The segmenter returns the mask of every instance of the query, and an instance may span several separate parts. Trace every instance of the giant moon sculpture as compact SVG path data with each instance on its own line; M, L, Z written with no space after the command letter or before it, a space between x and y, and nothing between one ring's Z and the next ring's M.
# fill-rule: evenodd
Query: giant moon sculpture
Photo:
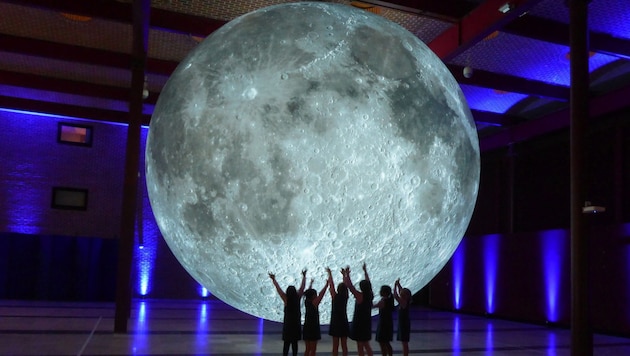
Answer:
M193 277L219 299L247 313L270 320L282 321L282 303L267 275L274 271L281 286L298 285L304 267L318 290L326 282L325 266L334 270L335 284L341 281L340 269L349 264L355 284L364 277L360 266L365 262L376 292L382 284L392 285L397 278L415 293L438 273L456 249L469 223L477 196L480 169L478 140L475 125L460 88L445 66L419 39L400 26L371 13L340 4L315 2L278 5L255 11L231 21L208 37L178 66L161 93L152 118L146 149L147 184L152 208L162 234L177 259ZM326 297L320 307L322 324L329 322L330 298Z

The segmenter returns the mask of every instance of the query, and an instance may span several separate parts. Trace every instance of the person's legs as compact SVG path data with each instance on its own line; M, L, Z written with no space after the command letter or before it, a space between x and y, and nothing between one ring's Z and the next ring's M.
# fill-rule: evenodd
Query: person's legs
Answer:
M292 352L293 356L297 356L298 352L298 342L299 341L295 340L291 342L292 350Z
M288 356L289 347L291 343L288 341L284 341L283 350L283 356Z
M334 356L338 356L338 351L340 338L335 336L333 336L332 354Z
M363 347L362 342L357 341L357 347L358 355L361 356L365 356L364 352L364 348Z
M403 356L408 356L409 354L409 349L408 342L402 342Z
M341 337L340 343L341 341L342 355L344 356L348 356L348 350L347 341L347 337Z
M373 352L370 344L369 341L365 341L364 343L365 353L368 356L373 356Z
M308 356L315 355L315 349L316 341L310 340L305 340L305 356Z
M393 349L390 343L391 342L385 342L385 346L386 354L388 356L393 356Z
M384 342L379 341L379 346L381 351L381 355L383 356L387 356L387 352L386 343Z

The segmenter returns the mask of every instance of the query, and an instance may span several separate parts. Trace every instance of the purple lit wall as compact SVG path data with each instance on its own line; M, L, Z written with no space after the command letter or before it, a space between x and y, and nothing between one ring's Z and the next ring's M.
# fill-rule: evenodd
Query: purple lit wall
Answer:
M49 235L61 235L115 238L119 233L119 228L124 158L124 140L120 139L126 130L124 126L23 112L0 110L0 150L3 154L0 171L0 232ZM88 189L88 209L84 211L76 211L51 209L52 190L53 186L72 187ZM89 124L93 126L94 140L92 147L83 147L57 143L57 126L58 122Z
M459 246L456 250L452 258L453 288L453 295L454 305L455 309L461 309L461 295L463 278L464 270L464 241L462 241Z
M566 279L570 276L563 275L563 266L565 266L569 257L567 249L569 236L567 231L563 230L549 230L541 233L541 241L543 269L543 278L545 295L546 313L547 320L551 322L559 322L559 304L563 301L568 299L560 297L562 279Z
M70 254L78 246L93 246L86 253L99 253L98 242L102 239L116 243L120 230L122 195L127 127L123 125L27 112L0 109L0 149L3 154L0 166L0 235L8 237L2 239L3 254L17 257L5 258L3 265L10 275L4 276L0 273L0 280L14 281L13 274L20 260L29 261L37 256L37 264L31 269L18 268L23 276L32 276L34 283L44 283L47 277L62 275L55 270L47 272L55 260L81 261L73 256L61 256L59 250ZM146 190L144 175L144 150L148 129L144 126L141 131L141 151L136 230L132 278L134 296L165 298L169 295L199 297L197 285L174 259L164 243L152 213ZM52 190L54 186L88 189L87 210L61 210L51 208ZM64 144L56 141L59 122L91 126L93 133L93 141L90 147ZM90 256L90 260L103 264L100 268L115 271L115 260L103 260L117 256L114 245L107 243L102 256ZM49 290L35 286L21 287L17 285L4 289L4 293L32 298L41 297L36 290ZM65 236L95 240L95 245L85 241L71 242L53 236ZM107 286L113 287L107 271L97 271L97 276L107 275ZM168 272L154 266L159 257ZM111 292L88 298L102 298L114 294ZM162 279L156 292L155 279ZM94 292L76 292L82 295L93 295ZM64 269L81 268L81 263ZM157 271L169 277L156 276ZM88 283L106 282L103 279ZM14 241L24 241L25 246ZM21 257L21 252L30 254ZM0 296L5 295L0 287Z
M486 313L491 314L495 313L495 292L497 276L497 271L499 260L499 253L498 249L500 241L500 235L494 234L490 235L484 236L484 263L485 279L486 305Z

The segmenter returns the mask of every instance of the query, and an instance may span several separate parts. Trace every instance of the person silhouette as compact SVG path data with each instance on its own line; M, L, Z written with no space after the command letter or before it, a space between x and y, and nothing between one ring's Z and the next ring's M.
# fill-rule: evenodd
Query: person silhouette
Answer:
M305 320L303 330L303 339L305 342L305 356L312 356L316 355L317 344L321 337L321 331L319 313L318 307L328 287L328 282L327 280L323 287L318 294L314 288L307 289L304 294L305 299L304 303L305 307ZM311 280L311 287L313 282Z
M347 339L349 332L349 325L347 313L347 305L349 294L348 289L344 283L339 283L335 292L335 288L332 273L330 268L326 268L328 275L329 290L331 295L332 303L330 322L328 335L332 336L333 341L332 346L332 356L338 356L338 350L340 345L341 347L343 356L348 356ZM343 276L344 271L343 268L341 271Z
M373 306L379 309L379 318L377 326L376 335L375 339L379 344L382 356L392 356L393 350L390 343L393 338L393 321L394 299L392 296L392 290L390 286L382 285L379 292L381 299Z
M371 320L371 312L374 295L373 296L372 286L368 276L366 264L363 263L364 279L359 282L359 291L353 286L350 276L350 268L346 267L343 273L344 283L355 298L355 307L350 330L350 338L356 341L359 356L373 356L373 352L370 345L372 331Z
M296 290L295 286L291 285L287 287L286 292L282 290L273 273L269 272L269 276L273 283L284 304L284 312L282 334L282 338L284 342L283 349L283 356L288 356L289 347L291 347L293 356L297 356L298 350L298 342L301 338L301 315L300 300L304 291L306 280L306 268L302 272L302 281L299 290Z
M410 308L412 295L410 290L401 286L400 279L397 279L394 286L394 297L398 304L398 319L397 340L401 342L404 356L409 356L409 348L408 344L410 340L410 325L409 310Z

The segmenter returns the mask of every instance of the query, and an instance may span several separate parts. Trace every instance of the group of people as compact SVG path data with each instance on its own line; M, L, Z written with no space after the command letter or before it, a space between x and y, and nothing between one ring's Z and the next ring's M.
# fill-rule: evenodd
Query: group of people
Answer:
M348 356L347 337L356 341L359 356L373 356L370 344L372 332L371 309L379 308L379 317L375 337L380 347L383 356L389 356L393 354L392 344L394 327L393 322L394 300L398 303L398 319L397 340L402 342L403 355L408 355L409 351L408 345L410 334L409 308L411 303L411 290L401 287L400 280L396 280L393 291L390 286L383 285L380 290L380 300L374 304L374 296L366 265L363 263L364 279L359 282L359 289L356 289L351 280L349 266L340 270L344 281L339 283L336 291L331 270L327 268L328 280L319 292L312 288L313 279L305 292L307 270L302 270L302 280L299 289L294 286L288 286L285 292L280 286L273 273L268 273L284 304L284 313L282 337L284 342L283 355L287 356L291 347L293 356L297 356L299 339L305 340L305 356L315 355L318 341L321 337L321 331L318 307L328 289L332 299L332 304L329 333L333 341L332 355L338 356L340 346L343 356ZM355 305L352 323L348 323L347 304L350 292L355 299ZM304 296L305 315L303 329L301 323L301 313L300 300Z

